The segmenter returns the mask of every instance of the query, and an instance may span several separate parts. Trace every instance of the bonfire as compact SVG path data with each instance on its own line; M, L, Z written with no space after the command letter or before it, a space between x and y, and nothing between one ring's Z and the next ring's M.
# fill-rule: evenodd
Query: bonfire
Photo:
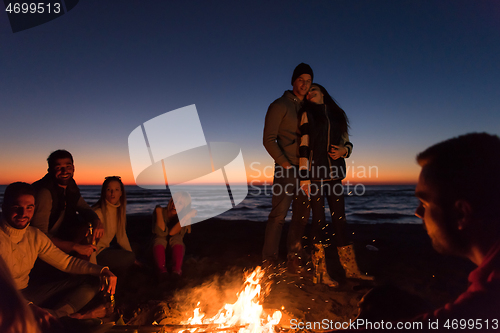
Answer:
M206 331L210 331L248 333L268 333L275 332L274 327L279 324L282 316L281 312L277 310L272 315L266 314L263 308L262 303L264 297L269 292L268 288L263 288L261 282L266 272L258 266L253 272L247 274L245 282L242 289L237 295L237 301L232 304L226 304L220 309L216 315L210 318L206 318L205 314L201 312L200 308L201 302L193 311L193 315L181 324L199 326L188 330L191 332L204 332L199 329L207 324ZM183 333L186 329L177 331Z
M260 266L251 272L245 274L245 281L241 287L240 282L234 281L230 285L237 283L238 287L224 284L225 288L221 290L216 287L210 282L185 293L179 293L179 302L173 304L181 304L180 309L175 306L172 308L166 303L157 304L161 310L154 313L155 321L150 325L144 324L140 325L129 323L125 325L114 325L109 332L148 333L196 333L222 332L241 333L275 333L279 330L283 314L278 310L264 310L262 304L265 297L269 294L272 280ZM223 304L223 300L233 299L236 295L236 302L231 304L227 303L219 308L213 305ZM217 314L209 318L201 309L209 309L208 313ZM284 317L289 319L289 315L285 313ZM283 305L280 310L285 310Z

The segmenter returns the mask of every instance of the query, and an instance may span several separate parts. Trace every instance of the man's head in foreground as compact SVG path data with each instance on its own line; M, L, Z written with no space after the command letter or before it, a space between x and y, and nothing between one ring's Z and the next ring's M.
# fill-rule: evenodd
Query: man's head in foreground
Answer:
M440 253L458 255L469 259L479 265L491 246L500 239L500 137L485 133L472 133L444 141L433 146L418 154L417 161L422 168L416 189L416 195L420 202L415 214L422 219L425 227L435 249Z
M11 184L6 188L2 205L2 213L5 220L11 227L18 229L24 229L30 222L34 212L35 204L35 194L33 188L29 184L21 182L17 182Z
M68 151L64 150L57 150L52 152L47 159L48 165L48 171L56 180L59 185L64 187L68 185L69 181L73 178L75 168L74 167L74 161L72 155Z

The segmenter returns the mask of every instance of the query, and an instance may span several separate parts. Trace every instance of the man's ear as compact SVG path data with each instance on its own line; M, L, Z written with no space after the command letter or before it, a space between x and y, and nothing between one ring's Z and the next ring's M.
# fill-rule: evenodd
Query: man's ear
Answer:
M473 220L472 213L473 215L473 210L469 202L465 200L461 199L460 199L455 202L454 208L455 206L455 211L457 215L457 224L458 230L462 230L466 229L472 222Z

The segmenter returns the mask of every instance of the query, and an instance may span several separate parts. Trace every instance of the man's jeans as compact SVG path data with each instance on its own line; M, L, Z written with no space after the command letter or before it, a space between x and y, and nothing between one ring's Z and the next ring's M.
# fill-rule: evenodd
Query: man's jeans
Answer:
M290 169L285 169L276 164L273 187L272 208L268 218L266 229L265 240L263 251L263 260L278 261L279 246L282 229L290 204L293 200L292 209L292 218L288 234L287 247L288 255L292 255L302 250L301 240L309 217L309 202L307 198L303 193L299 193L300 189L298 175L298 166L294 166Z
M71 276L68 274L69 278L41 285L30 281L28 287L20 291L24 297L38 306L56 310L65 305L69 304L75 312L78 311L88 303L99 291L100 282L98 277L86 275L79 275Z

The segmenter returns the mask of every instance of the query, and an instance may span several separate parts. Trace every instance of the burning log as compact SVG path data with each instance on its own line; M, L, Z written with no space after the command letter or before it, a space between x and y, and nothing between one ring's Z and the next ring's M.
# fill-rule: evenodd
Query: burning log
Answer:
M196 325L181 324L177 325L173 324L169 324L165 325L130 325L116 326L112 327L110 332L123 333L157 333L180 332L194 332L191 330L198 329L204 329L201 331L197 330L196 332L202 333L219 332L236 332L249 325L244 325L221 328L219 325L209 324L194 324Z

